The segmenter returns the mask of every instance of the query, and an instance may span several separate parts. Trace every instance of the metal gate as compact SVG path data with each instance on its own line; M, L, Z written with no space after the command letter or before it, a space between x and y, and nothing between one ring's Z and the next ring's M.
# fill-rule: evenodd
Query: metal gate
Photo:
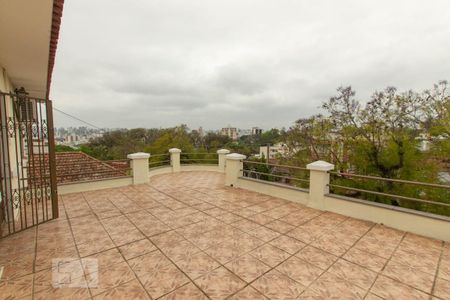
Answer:
M58 210L54 145L54 134L52 108L52 102L47 99L41 99L29 97L22 88L14 94L0 93L0 159L1 165L0 173L1 177L0 192L0 238L53 219L58 217Z

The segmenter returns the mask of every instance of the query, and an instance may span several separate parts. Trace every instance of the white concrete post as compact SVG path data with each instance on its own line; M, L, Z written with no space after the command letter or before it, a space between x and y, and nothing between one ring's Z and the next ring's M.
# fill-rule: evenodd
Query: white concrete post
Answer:
M321 209L325 209L324 196L329 193L329 189L330 175L328 172L334 169L334 165L330 163L323 161L315 161L315 162L308 164L306 168L310 170L310 174L309 197L308 206L315 208Z
M130 164L132 169L133 181L133 185L148 183L149 181L149 160L150 154L141 152L137 152L139 153L135 153L127 155L127 158L131 160Z
M229 154L225 155L226 162L225 175L225 182L226 186L233 186L237 183L237 179L242 176L243 176L243 160L246 159L246 156L241 154L235 153L231 153L233 154Z
M175 172L180 172L181 167L180 166L180 156L181 150L177 148L172 148L170 149L169 149L171 164L172 168L172 172L177 173Z
M225 172L225 155L230 153L230 151L226 149L221 149L217 151L218 157L218 167L220 172Z

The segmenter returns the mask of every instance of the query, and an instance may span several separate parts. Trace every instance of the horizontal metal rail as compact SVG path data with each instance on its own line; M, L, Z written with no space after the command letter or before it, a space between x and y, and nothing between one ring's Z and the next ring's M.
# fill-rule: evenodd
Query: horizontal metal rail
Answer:
M101 160L99 161L107 163L114 162L112 163L117 162L130 162L130 159L118 159L116 160Z
M381 181L393 182L407 184L424 186L438 188L450 189L450 185L446 185L429 183L413 181L397 179L393 179L381 177L365 175L361 175L348 173L338 172L329 172L330 174L345 177L352 177L365 179L369 179Z
M110 164L109 163L111 162L116 163L120 163L116 161L87 161L85 162L81 161L83 162L63 163L58 163L57 161L56 166L58 167L62 167L87 166L91 165L94 166L98 166L100 163L102 166L109 167L114 167ZM37 165L36 163L37 168L39 166L46 166L44 165ZM31 166L32 169L35 166Z
M250 170L244 170L240 170L247 173L250 173L264 175L280 178L288 179L293 180L304 182L309 184L310 181L306 179L303 179L294 177L278 175L267 173L254 171Z
M305 171L310 171L307 168L294 166L290 165L281 165L268 163L260 162L251 161L245 160L244 163L252 164L265 165L267 166L282 167L294 169Z
M35 100L39 102L51 102L51 100L49 99L34 97L26 97L29 99ZM17 98L18 96L17 94L13 93L9 93L1 92L0 90L0 95L3 96L8 96L13 98Z
M446 203L428 200L421 199L412 197L403 196L374 191L361 189L350 187L332 184L327 185L331 187L343 189L360 192L376 195L389 197L399 199L406 200L431 204L448 207L450 207L450 203Z
M107 177L99 178L92 178L84 180L69 181L58 183L58 186L63 185L68 185L76 183L76 184L89 182L96 181L111 180L127 178L131 178L134 176L130 175L124 175L122 176Z
M171 155L167 153L165 154L150 154L150 159L154 157L158 157L167 156Z
M211 158L212 159L204 158L195 158L183 159L183 158L179 160L181 161L216 161L219 159L215 158L217 159Z
M200 153L183 153L183 152L179 154L184 155L211 155L218 156L218 154L216 153L202 153L204 152Z
M170 163L170 160L165 160L161 161L149 162L149 165L160 164Z
M55 177L62 178L75 176L92 175L96 175L111 174L115 174L122 173L122 174L126 173L125 170L108 170L96 171L92 170L94 171L84 172L80 172L68 174L57 174L57 176Z

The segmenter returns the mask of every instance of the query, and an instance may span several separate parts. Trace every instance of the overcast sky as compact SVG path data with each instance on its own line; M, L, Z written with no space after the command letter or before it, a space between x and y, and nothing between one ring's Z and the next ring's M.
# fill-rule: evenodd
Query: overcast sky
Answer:
M290 126L296 119L320 112L319 104L335 94L336 88L342 85L353 85L359 99L367 99L373 91L394 85L401 90L411 89L422 90L443 79L450 80L450 1L400 0L352 1L250 0L178 0L94 0L65 1L62 24L51 91L54 106L101 127L167 127L185 123L191 128L217 129L229 124L242 128L257 126L264 128ZM55 126L83 125L55 113Z

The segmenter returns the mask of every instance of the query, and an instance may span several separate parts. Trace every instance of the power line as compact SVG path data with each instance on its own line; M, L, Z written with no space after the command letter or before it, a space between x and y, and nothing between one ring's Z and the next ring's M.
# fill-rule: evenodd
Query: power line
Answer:
M98 129L103 129L99 127L81 119L72 115L61 110L54 107L53 106L53 110L54 110L69 117L85 124L95 128Z

